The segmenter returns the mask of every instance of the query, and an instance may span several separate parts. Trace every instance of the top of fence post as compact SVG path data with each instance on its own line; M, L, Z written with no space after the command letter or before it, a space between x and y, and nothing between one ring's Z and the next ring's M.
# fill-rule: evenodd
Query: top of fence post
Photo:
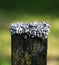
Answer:
M50 32L50 25L46 22L39 22L41 23L37 22L32 22L27 24L20 22L16 22L18 23L13 23L11 24L9 29L11 33L11 35L18 34L24 34L25 33L26 34L25 38L27 38L27 36L32 37L32 38L36 36L36 37L43 38L43 39L48 37L48 33Z
M26 23L22 23L21 22L17 23L13 23L11 24L9 29L11 33L11 38L12 40L11 41L12 45L11 43L12 53L11 51L12 57L12 65L46 65L47 59L47 40L48 34L50 31L50 25L48 23L44 22L39 23L39 22Z

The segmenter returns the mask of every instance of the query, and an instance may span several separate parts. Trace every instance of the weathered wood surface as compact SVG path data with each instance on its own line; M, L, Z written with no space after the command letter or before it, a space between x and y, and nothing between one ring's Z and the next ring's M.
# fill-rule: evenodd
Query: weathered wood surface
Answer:
M21 34L13 34L15 35L11 35L11 48L12 46L11 52L12 50L11 54L12 56L12 58L11 62L12 60L12 65L46 65L47 61L47 39L42 39L37 37L31 38L29 37L26 39L25 40L23 36L24 34L19 35Z

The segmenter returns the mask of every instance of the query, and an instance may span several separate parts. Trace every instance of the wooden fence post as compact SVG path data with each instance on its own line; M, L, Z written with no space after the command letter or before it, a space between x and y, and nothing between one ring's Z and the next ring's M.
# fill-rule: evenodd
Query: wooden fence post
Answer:
M47 33L49 32L49 25L47 26L47 23L43 22L42 24L39 25L40 24L34 23L34 24L30 24L30 26L32 26L31 29L29 29L30 28L29 25L27 24L28 28L27 29L29 29L28 31L26 30L27 32L24 31L24 29L26 29L26 27L25 28L23 27L24 24L20 25L20 23L13 24L10 26L10 31L11 31L11 47L12 49L11 50L12 52L11 52L11 56L12 58L11 58L12 60L11 61L12 61L12 65L47 65L47 34L46 33L44 34L44 32L48 31ZM44 32L38 30L37 28L39 27L37 27L38 25L40 26L41 25L43 26L42 24L44 24L46 28L47 27L48 29L44 29ZM36 33L36 34L33 34L33 32L32 31L35 30L36 32L34 32L34 33ZM33 28L32 27L36 27L35 29ZM18 27L21 27L22 29L19 28ZM39 33L37 33L37 31L39 31ZM41 27L42 30L43 28ZM17 27L17 26L19 26ZM20 31L22 31L20 32ZM35 25L34 24L35 24ZM17 27L17 28L16 28ZM39 28L40 29L40 28ZM18 30L17 30L18 29ZM37 29L37 30L36 29ZM41 32L41 33L40 33ZM20 34L21 33L21 34ZM41 34L42 33L42 34ZM38 35L39 34L39 35ZM46 35L45 34L46 34Z

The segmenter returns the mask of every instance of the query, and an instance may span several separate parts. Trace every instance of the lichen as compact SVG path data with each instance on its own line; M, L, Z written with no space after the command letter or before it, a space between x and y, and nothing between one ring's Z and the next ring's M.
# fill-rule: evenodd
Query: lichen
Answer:
M28 34L24 36L25 39L27 39L27 35L30 37L32 37L32 38L36 36L37 37L43 38L47 38L48 36L49 31L50 33L50 25L48 23L44 22L38 23L40 22L35 22L26 24L21 22L17 22L19 23L13 23L11 24L9 29L11 33L11 35L17 34L21 34L25 33Z

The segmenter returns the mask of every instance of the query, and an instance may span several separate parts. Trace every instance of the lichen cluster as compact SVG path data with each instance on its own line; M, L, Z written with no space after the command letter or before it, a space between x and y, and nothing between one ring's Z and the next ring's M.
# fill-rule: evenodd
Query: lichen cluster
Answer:
M11 33L11 35L17 34L21 34L26 33L28 37L29 36L32 37L32 38L36 36L37 37L43 38L47 38L48 36L49 31L50 33L50 25L48 23L44 22L38 23L40 22L35 22L26 24L21 22L17 22L19 23L13 23L11 24L9 29ZM26 35L25 38L27 38Z

